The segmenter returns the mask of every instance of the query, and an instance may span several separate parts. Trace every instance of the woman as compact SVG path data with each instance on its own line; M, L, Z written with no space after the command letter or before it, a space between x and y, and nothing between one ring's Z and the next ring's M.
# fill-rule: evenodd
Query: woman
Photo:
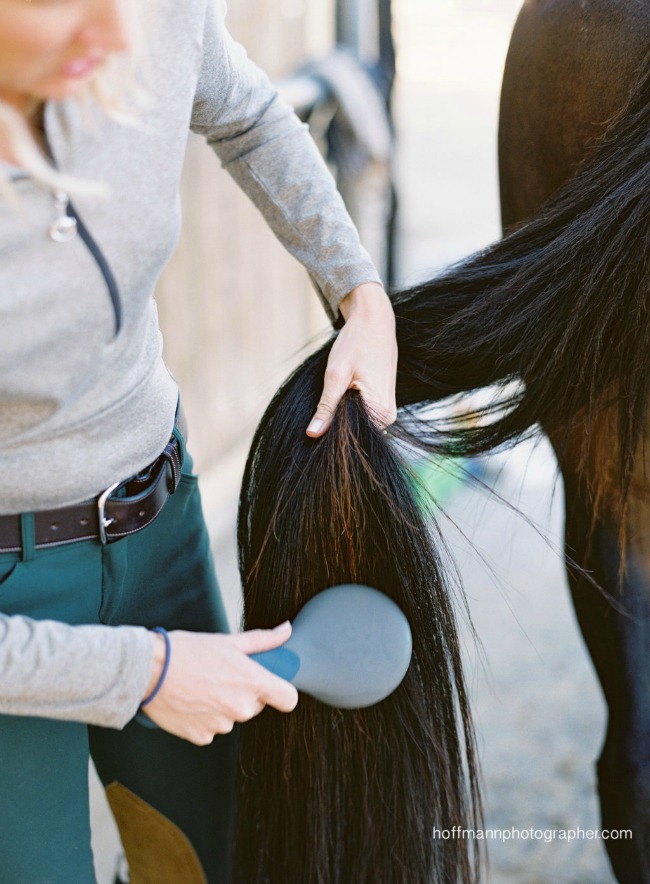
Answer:
M89 747L127 843L139 845L129 858L136 880L161 859L176 881L227 881L229 873L232 761L231 738L222 736L269 705L290 712L298 699L292 686L268 674L246 655L284 643L291 627L229 635L216 584L174 382L163 364L152 288L174 246L178 225L178 185L188 127L205 136L229 171L255 201L280 239L308 268L330 317L345 320L331 355L321 402L306 432L316 438L327 431L334 407L348 387L357 387L385 424L394 418L395 341L392 308L306 130L225 30L224 13L207 0L161 0L152 5L143 56L149 95L127 126L105 112L106 66L132 53L135 32L128 0L0 0L0 157L4 179L0 208L0 655L0 881L94 881L87 809L87 760ZM155 730L132 721L141 703ZM107 196L97 194L96 182L106 184ZM35 154L34 141L50 162Z

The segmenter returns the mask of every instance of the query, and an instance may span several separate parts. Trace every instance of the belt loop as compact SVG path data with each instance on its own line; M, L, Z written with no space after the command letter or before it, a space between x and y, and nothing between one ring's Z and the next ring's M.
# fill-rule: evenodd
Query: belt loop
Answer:
M21 529L22 557L22 562L28 562L33 560L35 556L35 522L33 513L22 513L20 517Z

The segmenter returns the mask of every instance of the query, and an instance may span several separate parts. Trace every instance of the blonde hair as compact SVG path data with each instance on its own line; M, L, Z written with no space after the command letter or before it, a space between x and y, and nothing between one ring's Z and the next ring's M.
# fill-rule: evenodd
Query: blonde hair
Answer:
M125 9L131 48L127 53L110 56L101 66L85 87L75 98L82 107L94 104L113 120L130 125L138 125L137 115L149 104L148 74L144 50L145 27L150 25L155 0L130 0ZM101 182L85 180L60 172L52 166L34 139L25 118L15 108L0 100L0 133L6 140L14 160L27 175L41 185L53 190L63 190L72 194L107 195L107 186ZM15 198L9 177L0 173L0 194L10 199Z

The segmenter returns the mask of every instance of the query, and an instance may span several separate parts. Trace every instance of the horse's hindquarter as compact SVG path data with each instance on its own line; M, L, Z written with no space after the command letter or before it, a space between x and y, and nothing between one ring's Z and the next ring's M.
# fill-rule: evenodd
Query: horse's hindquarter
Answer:
M506 62L501 96L499 130L499 162L502 222L505 229L532 216L555 190L570 178L585 155L624 104L638 68L650 45L650 3L636 0L525 0L514 28ZM587 441L586 428L578 414L567 436L567 428L544 426L564 471L581 472L595 495L600 495L606 512L609 498L613 503L619 474L615 414L604 410L594 418ZM650 462L644 473L644 455L640 449L631 483L630 516L641 517L641 508L647 506L650 520Z
M589 430L579 414L568 433L562 428L543 427L553 447L565 477L570 473L576 478L579 474L589 487L587 496L593 507L599 509L599 519L616 534L619 526L618 500L620 451L616 429L617 414L615 408L607 408L596 415ZM634 471L630 477L627 498L627 554L634 554L637 564L646 574L650 587L650 442L650 408L645 431L636 448ZM567 518L571 520L571 501L566 500Z
M598 138L607 122L623 105L637 68L650 44L650 3L633 0L525 0L515 26L506 62L501 97L499 129L499 158L502 222L505 229L530 217L557 188L571 176L590 145Z

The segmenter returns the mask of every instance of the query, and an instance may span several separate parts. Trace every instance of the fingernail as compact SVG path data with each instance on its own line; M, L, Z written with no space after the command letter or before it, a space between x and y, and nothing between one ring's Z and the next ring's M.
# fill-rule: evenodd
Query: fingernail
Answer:
M315 433L320 431L324 424L323 420L317 419L312 420L307 429L308 432L313 432Z
M283 630L288 626L289 626L291 621L287 620L285 621L274 628L276 630Z

